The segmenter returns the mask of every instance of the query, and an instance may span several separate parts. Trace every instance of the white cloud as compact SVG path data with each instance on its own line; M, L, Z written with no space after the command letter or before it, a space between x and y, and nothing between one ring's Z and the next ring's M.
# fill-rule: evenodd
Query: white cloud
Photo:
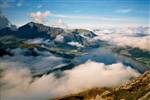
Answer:
M61 19L59 19L55 22L54 22L52 26L54 27L67 28L68 28L68 25Z
M55 39L56 43L57 42L63 43L64 41L64 37L61 35L57 35Z
M108 41L110 43L114 45L125 47L124 46L136 47L142 49L149 50L150 52L150 35L149 30L150 28L146 28L148 27L144 28L139 27L137 28L124 28L118 29L120 28L114 29L116 28L112 29L101 29L98 31L97 32L95 31L97 34L100 40Z
M30 39L26 41L26 43L31 44L40 44L44 43L44 42L43 38L36 38L34 39Z
M83 45L78 42L75 42L71 41L73 42L68 42L69 45L79 47L85 47Z
M148 50L150 51L150 36L145 36L147 37L136 37L138 38L134 37L120 37L116 38L116 41L114 38L113 42L120 46L125 46L136 47L141 49Z
M131 68L123 65L124 64L119 63L110 65L106 65L102 63L98 63L90 61L89 61L84 64L77 66L71 70L66 71L62 72L62 76L59 78L55 78L54 74L44 75L43 76L39 78L33 79L29 70L20 67L23 65L17 62L1 62L0 67L1 68L3 68L4 72L2 79L1 77L1 82L5 83L5 85L1 87L1 99L4 100L45 100L50 99L61 96L77 92L94 87L113 86L115 86L123 83L127 81L132 77L136 77L140 74Z
M38 11L39 12L33 12L28 15L35 21L39 23L41 23L45 22L46 18L51 15L51 12L49 11L42 12Z
M21 49L17 48L19 49L14 49L10 51L16 56L8 57L10 56L6 56L2 59L0 59L0 65L2 61L3 62L12 62L16 61L24 65L27 65L25 66L32 70L34 75L36 74L36 75L44 72L50 70L55 69L55 67L60 65L62 64L66 64L63 59L64 58L58 57L56 56L47 51L39 51L38 49L34 49L34 51L32 50L31 52L31 50L25 49ZM32 51L34 52L37 52L35 53L39 56L34 56L32 55Z
M120 9L115 12L119 13L127 13L132 12L132 9L128 9L130 8L126 9Z
M125 18L121 18L109 16L91 16L93 15L89 16L77 15L68 15L53 13L51 12L50 14L51 16L61 18L58 20L61 20L65 18L68 19L85 19L90 20L88 19L93 20L93 19L100 20L112 20L116 21L117 20L118 21L127 19ZM39 4L39 6L40 6L40 5Z

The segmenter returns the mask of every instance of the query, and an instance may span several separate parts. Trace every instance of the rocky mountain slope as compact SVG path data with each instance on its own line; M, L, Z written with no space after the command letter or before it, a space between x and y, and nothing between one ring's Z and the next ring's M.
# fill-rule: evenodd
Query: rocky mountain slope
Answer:
M150 70L146 72L142 75L121 86L119 86L115 88L96 88L90 89L86 91L80 92L82 93L75 94L60 98L55 99L58 100L150 100Z
M41 47L42 44L42 48L49 48L45 50L52 49L49 51L59 51L57 52L68 50L81 50L82 48L93 47L99 46L102 41L98 40L94 40L94 38L96 35L91 31L83 29L70 29L66 30L61 28L53 27L46 26L42 24L31 22L28 23L22 26L15 30L9 27L7 27L0 29L0 44L1 44L0 48L3 49L13 49L23 47L27 48L30 47L34 48ZM35 41L39 41L41 42L36 42L35 44ZM61 49L66 49L64 50Z
M22 26L15 30L14 30L10 27L7 26L0 29L0 33L1 37L3 35L14 35L20 38L32 39L35 38L46 38L55 39L57 35L63 34L65 37L64 33L65 34L71 33L69 35L73 34L74 33L76 35L82 35L80 36L85 37L94 38L92 37L96 36L93 32L85 29L68 29L66 30L62 28L52 27L37 23L33 22L30 22Z
M58 57L59 57L63 58L68 65L67 66L65 65L62 67L65 69L69 69L75 66L72 62L71 60L75 57L85 54L85 51L91 48L95 47L99 47L99 46L104 44L105 42L98 40L94 39L96 36L93 32L85 29L66 29L54 27L47 26L42 24L31 22L28 23L18 28L14 29L10 27L7 27L0 29L0 57L3 56L8 55L13 57L15 54L12 50L19 49L23 50L28 51L23 53L20 55L27 56L33 56L33 57L42 55L38 52L48 52ZM41 74L36 75L36 76L40 76L46 73L50 73L51 71L52 70L48 71Z
M70 43L68 42L75 42L76 44L89 46L92 44L93 45L98 45L92 41L91 41L96 35L91 31L84 29L70 29L66 30L61 28L53 27L46 26L42 24L31 22L28 23L22 26L17 29L15 29L15 30L9 27L7 27L0 29L0 33L1 37L6 36L13 36L19 39L23 39L27 40L30 39L34 39L38 38L47 39L51 41L49 42L55 42L55 44L57 43L62 44L66 44L66 45ZM89 40L90 38L90 42Z

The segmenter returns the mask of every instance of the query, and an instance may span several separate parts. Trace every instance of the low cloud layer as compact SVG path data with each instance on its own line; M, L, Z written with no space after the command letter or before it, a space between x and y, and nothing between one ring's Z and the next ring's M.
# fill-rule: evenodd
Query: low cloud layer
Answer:
M34 75L40 74L45 72L49 70L52 70L58 67L61 67L67 64L65 63L63 58L59 57L58 57L47 51L38 51L37 49L31 50L33 51L26 49L18 49L20 48L11 50L12 53L16 55L14 56L5 56L2 58L0 58L0 65L2 61L3 62L16 62L16 61L22 64L23 65L24 65L24 67L22 66L23 68L25 67L26 69L26 67L31 70ZM35 55L37 56L32 56Z
M67 70L63 72L60 72L61 76L60 78L56 78L54 73L52 73L48 75L43 75L43 76L39 78L33 79L30 71L25 65L19 62L7 62L4 61L0 63L0 68L4 70L3 75L1 79L2 84L1 89L1 99L4 100L46 100L61 96L67 95L73 93L74 93L87 89L94 87L113 86L115 86L123 83L127 81L132 77L136 77L140 74L131 68L123 65L124 64L118 63L110 65L106 65L102 63L92 62L94 61L89 61L76 67L71 70Z
M98 31L96 31L96 32L98 36L97 38L101 40L107 41L111 44L119 46L124 46L122 47L127 46L134 47L146 50L149 50L150 52L150 34L149 32L150 28L144 28L138 27L140 28L129 28L125 29L127 28L121 29L102 29Z

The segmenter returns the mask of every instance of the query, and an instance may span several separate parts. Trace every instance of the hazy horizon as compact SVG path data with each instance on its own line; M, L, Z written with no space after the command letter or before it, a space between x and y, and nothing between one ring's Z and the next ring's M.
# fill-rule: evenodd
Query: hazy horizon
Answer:
M85 1L77 0L74 1L70 0L60 0L62 1L56 0L41 0L43 1L38 0L34 1L35 0L0 0L0 9L5 16L14 24L18 26L20 26L29 22L32 21L48 25L49 26L66 26L76 28L86 28L111 27L136 27L141 26L148 27L150 23L149 18L149 8L150 10L149 0L108 0L110 1L102 0L83 0Z

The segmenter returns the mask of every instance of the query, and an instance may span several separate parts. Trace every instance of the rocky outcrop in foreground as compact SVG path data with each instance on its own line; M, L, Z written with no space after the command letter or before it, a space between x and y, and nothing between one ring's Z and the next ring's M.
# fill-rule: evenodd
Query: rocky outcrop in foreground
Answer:
M116 88L96 88L81 92L81 93L76 94L60 98L55 99L58 100L150 100L150 70L144 73L144 74L140 76L135 79L132 80L126 84L118 87Z

